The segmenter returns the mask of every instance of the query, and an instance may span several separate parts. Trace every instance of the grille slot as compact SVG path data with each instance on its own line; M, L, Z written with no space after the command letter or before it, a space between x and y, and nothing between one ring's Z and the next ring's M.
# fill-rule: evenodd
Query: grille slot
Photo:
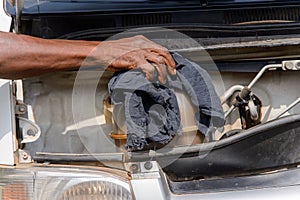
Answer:
M160 24L164 24L171 23L171 14L141 14L137 15L131 15L123 16L122 21L122 25L124 26L128 26L145 25Z
M260 21L278 20L283 21L288 21L299 22L300 8L264 8L262 9L257 9L237 10L229 11L224 13L224 23L227 24L232 24L245 22Z

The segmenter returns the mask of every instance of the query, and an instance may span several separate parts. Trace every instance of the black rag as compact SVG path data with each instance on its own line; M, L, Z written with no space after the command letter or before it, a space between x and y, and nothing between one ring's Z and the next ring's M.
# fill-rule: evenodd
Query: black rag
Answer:
M113 104L124 106L127 131L127 149L132 151L137 150L141 150L146 145L152 142L157 142L161 144L166 144L176 135L181 133L181 124L180 113L174 89L179 89L186 93L190 98L195 110L194 116L199 130L207 136L213 127L220 127L224 125L224 115L222 107L210 77L208 73L197 64L186 59L177 53L172 53L172 56L176 63L177 76L167 76L167 83L163 85L156 81L152 82L148 81L140 70L132 70L124 72L118 72L109 81L108 87L111 98Z

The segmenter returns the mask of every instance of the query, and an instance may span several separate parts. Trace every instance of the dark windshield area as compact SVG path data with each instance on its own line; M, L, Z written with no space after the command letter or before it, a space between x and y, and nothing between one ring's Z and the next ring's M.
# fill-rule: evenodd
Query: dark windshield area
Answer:
M115 11L126 12L132 10L136 10L141 9L145 10L174 9L192 9L221 8L234 8L232 7L240 8L240 6L250 6L271 5L269 6L278 5L290 5L299 3L299 0L282 1L284 0L189 0L185 1L179 0L166 0L162 1L156 0L91 0L87 1L83 0L74 1L68 0L25 0L24 5L23 14L39 14L54 13L89 12L106 12ZM8 13L15 16L15 11L13 1L7 0L5 7Z

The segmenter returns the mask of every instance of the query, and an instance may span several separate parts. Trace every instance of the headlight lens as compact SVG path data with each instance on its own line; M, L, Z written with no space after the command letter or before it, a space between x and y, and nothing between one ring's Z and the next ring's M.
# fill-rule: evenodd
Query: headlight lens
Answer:
M74 199L83 200L87 199L100 200L132 200L131 195L129 191L124 187L116 183L105 181L89 181L87 182L83 182L70 187L66 190L63 193L61 199L65 200Z
M113 173L96 170L89 170L69 168L43 168L38 167L34 168L18 170L14 169L0 169L0 200L15 200L19 199L26 200L51 200L55 199L62 200L70 200L74 199L79 200L91 199L100 200L131 200L132 198L129 182L127 179Z

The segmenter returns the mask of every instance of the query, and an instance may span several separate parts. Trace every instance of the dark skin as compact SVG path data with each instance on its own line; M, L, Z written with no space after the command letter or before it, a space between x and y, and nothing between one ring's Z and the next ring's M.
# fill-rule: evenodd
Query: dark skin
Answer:
M81 67L101 66L104 69L110 71L118 71L134 69L138 68L142 70L148 80L153 80L155 69L158 73L158 80L164 84L167 72L172 75L176 75L175 67L175 63L167 49L153 42L142 36L138 36L116 40L99 42L95 41L80 41L68 40L44 39L10 33L0 32L0 78L13 79L20 79L57 71L77 69Z

